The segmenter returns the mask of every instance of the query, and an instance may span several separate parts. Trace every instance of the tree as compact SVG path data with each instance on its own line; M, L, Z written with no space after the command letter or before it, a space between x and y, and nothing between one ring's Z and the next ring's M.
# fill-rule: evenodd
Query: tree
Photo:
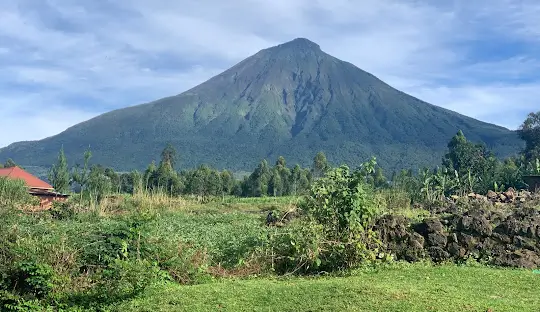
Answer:
M139 171L135 170L130 173L130 179L132 183L132 194L136 194L143 191L144 189L143 182L143 178Z
M168 190L169 194L173 196L177 196L181 194L184 191L185 185L183 181L176 171L173 171L168 182Z
M88 148L84 153L84 164L82 170L78 164L73 170L72 175L72 184L73 182L78 184L80 188L80 201L82 202L84 192L87 187L88 183L89 172L90 172L89 162L92 156L92 154L90 150L90 148Z
M272 171L272 172L269 183L269 193L273 196L282 196L283 194L283 182L278 168L276 166Z
M143 176L144 188L147 190L153 189L157 183L156 184L157 167L156 169L155 161L152 161L147 168Z
M119 174L120 188L120 193L124 193L133 194L134 192L134 184L133 177L132 173L121 173L123 174Z
M282 184L283 192L282 190L282 195L289 195L293 192L290 190L292 189L290 184L291 178L291 171L289 168L285 167L277 167L277 168L279 172Z
M112 168L106 168L104 172L105 175L110 179L113 191L120 192L122 187L120 177Z
M223 198L226 194L232 194L233 191L235 186L235 182L236 182L232 173L233 172L227 171L229 170L225 170L221 172L221 178L222 188L221 186Z
M465 175L470 171L474 174L482 173L485 160L490 156L484 146L467 141L461 129L451 140L448 145L448 152L443 159L443 166L451 170L457 170L460 176Z
M263 160L249 177L248 179L244 181L243 188L243 195L246 196L260 197L268 195L268 183L271 176L270 169L266 160Z
M297 196L295 195L303 194L308 191L311 184L312 175L309 169L303 169L297 164L293 168L289 180L290 178L291 195Z
M465 183L468 191L485 192L492 187L495 180L497 161L493 154L484 145L471 143L466 139L462 131L459 131L451 140L448 145L448 152L443 159L443 166L450 175L457 171L461 183Z
M329 165L325 155L322 151L318 153L317 153L313 160L312 171L313 178L316 179L321 178L326 173L329 168Z
M187 187L186 189L187 193L202 196L207 196L209 192L207 182L211 169L206 165L202 164L196 169L188 173L187 183Z
M526 146L523 152L525 157L528 162L534 162L538 158L540 158L540 111L536 113L530 113L525 120L518 130L518 133L521 139L525 141Z
M168 164L172 169L175 167L177 158L177 154L176 149L171 145L173 144L168 143L166 147L164 149L161 154L161 163L166 164Z
M222 186L223 186L220 173L216 170L210 170L208 177L206 182L208 186L208 190L209 194L214 196L221 195L222 195Z
M199 167L188 175L187 190L188 193L203 196L203 197L212 196L223 195L223 185L222 176L218 171L213 169L208 166L203 164L199 166ZM229 174L225 174L226 177Z
M18 165L10 158L5 162L4 167L5 168L10 168L15 167Z
M176 161L177 154L175 148L169 143L163 150L161 154L161 159L158 167L155 166L155 162L152 162L145 171L144 178L147 189L162 189L170 195L179 195L183 189L184 185L174 168Z
M286 166L286 162L284 157L283 156L279 156L278 160L276 162L276 167L278 167L285 168Z
M111 193L113 186L111 181L109 177L105 174L105 170L102 166L94 165L90 170L88 177L88 183L87 190L88 194L92 201L100 203L104 197Z
M172 193L171 187L172 183L171 183L176 173L171 167L169 162L161 162L155 174L155 178L156 178L155 182L157 187L165 190L169 193Z
M54 164L49 172L48 178L55 190L61 193L66 193L69 191L70 179L70 175L68 170L68 166L64 151L63 146L62 146L58 155L57 162L58 163Z
M497 186L506 188L511 187L517 189L521 189L527 187L522 178L523 168L520 168L519 161L513 158L507 158L503 163L499 165L498 169L498 173Z
M367 183L371 185L376 188L385 188L388 186L388 182L385 176L384 175L382 168L380 166L376 166L373 171L367 178Z

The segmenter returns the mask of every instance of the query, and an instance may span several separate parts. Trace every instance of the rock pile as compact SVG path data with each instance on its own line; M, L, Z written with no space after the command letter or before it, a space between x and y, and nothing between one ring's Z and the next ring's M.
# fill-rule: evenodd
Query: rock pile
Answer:
M534 198L534 194L528 191L517 191L510 187L506 192L501 192L489 191L485 196L480 194L472 193L468 194L467 198L471 200L475 200L496 203L517 203L515 202L523 203ZM455 201L459 199L458 195L451 198Z
M532 208L526 208L508 212L492 210L473 210L443 218L437 217L426 219L419 223L413 224L407 219L401 216L385 215L377 221L375 228L388 251L396 255L398 259L414 262L428 257L437 262L449 260L460 261L472 257L496 265L503 266L529 268L540 268L540 211ZM512 197L505 195L507 201Z

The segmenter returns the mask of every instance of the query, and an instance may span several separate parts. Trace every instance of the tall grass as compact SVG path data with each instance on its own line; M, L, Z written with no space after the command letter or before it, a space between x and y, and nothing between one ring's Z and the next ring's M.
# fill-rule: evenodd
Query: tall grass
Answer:
M115 193L103 195L101 199L97 201L91 196L81 196L73 197L68 203L69 207L77 212L90 212L96 216L103 217L131 212L144 210L147 211L169 211L182 210L188 206L189 200L179 196L172 196L164 191L140 189L132 194L120 193Z
M379 203L380 207L380 213L385 214L401 215L413 220L417 220L419 221L426 217L430 215L429 211L422 208L411 205L412 200L408 192L404 190L397 188L391 189L384 189L380 190L375 194L378 198L377 202Z
M5 177L0 177L0 208L4 207L17 208L22 208L27 206L31 206L37 204L37 199L30 195L24 181L17 179L12 179Z
M99 205L100 213L105 214L108 212L113 211L117 208L121 209L126 207L131 208L149 210L166 210L170 211L179 210L187 206L187 201L181 197L171 196L165 192L155 191L140 191L130 195L114 195L106 197Z

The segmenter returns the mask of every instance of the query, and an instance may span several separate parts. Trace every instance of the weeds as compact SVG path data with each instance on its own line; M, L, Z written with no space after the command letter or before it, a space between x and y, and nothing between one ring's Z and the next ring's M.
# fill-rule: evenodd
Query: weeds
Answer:
M0 177L0 209L12 208L17 207L24 208L37 206L38 200L34 197L30 195L24 181L23 180L6 178L7 177Z

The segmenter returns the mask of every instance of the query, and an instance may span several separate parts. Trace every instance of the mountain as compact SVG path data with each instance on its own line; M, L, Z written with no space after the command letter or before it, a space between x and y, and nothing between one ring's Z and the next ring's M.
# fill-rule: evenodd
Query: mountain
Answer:
M317 44L301 37L286 43L262 50L207 81L183 93L149 103L112 111L76 125L57 135L38 141L14 143L0 150L0 160L10 158L23 165L46 166L52 164L62 144L70 162L80 162L85 148L90 146L93 153L93 162L113 167L118 170L144 169L153 159L158 160L161 150L170 142L175 146L180 157L180 166L186 168L205 163L221 168L237 170L250 170L265 157L272 163L282 154L290 164L299 163L308 166L317 152L323 150L334 164L347 163L354 167L374 155L382 166L388 169L415 167L439 164L449 139L461 129L470 140L484 143L502 157L515 153L522 145L515 133L505 128L479 121L427 103L393 88L373 75L323 52Z

